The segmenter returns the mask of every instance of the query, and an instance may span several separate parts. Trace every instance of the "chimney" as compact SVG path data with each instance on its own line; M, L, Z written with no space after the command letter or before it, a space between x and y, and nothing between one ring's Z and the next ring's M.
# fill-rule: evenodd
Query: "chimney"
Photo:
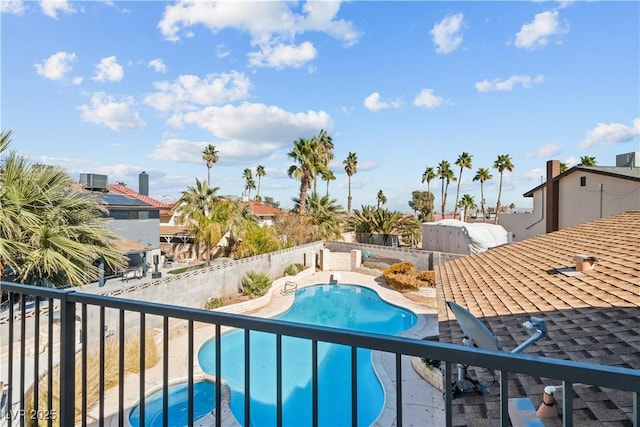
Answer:
M546 233L558 231L559 227L559 181L553 179L560 174L560 161L556 160L547 160L546 195Z
M147 196L149 195L149 178L148 174L144 171L143 172L139 174L139 188L138 192L140 195Z
M594 269L594 265L597 260L595 257L589 256L582 254L577 254L573 257L576 264L575 271L582 272L589 271Z

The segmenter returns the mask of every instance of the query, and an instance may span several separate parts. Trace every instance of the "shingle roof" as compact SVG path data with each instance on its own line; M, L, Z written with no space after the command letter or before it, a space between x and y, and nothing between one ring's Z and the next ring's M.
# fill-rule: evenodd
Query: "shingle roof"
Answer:
M463 335L452 314L446 308L445 301L454 301L463 306L489 326L502 349L509 351L531 335L520 325L534 315L546 321L550 337L537 342L524 351L529 354L640 369L640 211L631 211L497 248L442 264L436 267L440 329L440 340L460 344ZM574 400L576 426L607 421L611 425L627 425L630 419L630 393L600 392L593 387L579 387L574 391L581 399ZM453 425L479 425L478 410L471 402L481 405L488 419L500 417L496 392L482 397L469 397L460 407ZM510 395L530 397L535 405L540 405L543 385L540 380L513 375L514 386L510 386ZM563 275L560 270L575 267L573 258L577 253L593 256L597 259L594 270L575 275ZM545 381L550 384L558 384L555 380Z

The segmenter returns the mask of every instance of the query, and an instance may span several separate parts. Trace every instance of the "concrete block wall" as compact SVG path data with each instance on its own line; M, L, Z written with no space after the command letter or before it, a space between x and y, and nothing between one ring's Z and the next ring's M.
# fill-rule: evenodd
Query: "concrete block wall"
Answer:
M357 243L351 243L339 241L330 241L324 245L334 253L339 252L350 252L355 249L359 249L362 253L368 252L374 256L399 259L399 260L412 262L415 266L417 270L433 270L434 266L447 261L461 257L463 255L440 253L442 252L427 251L403 248L399 248Z
M160 279L133 287L105 293L104 296L112 296L156 303L176 305L185 307L202 308L208 299L214 297L221 297L234 294L238 291L241 284L241 280L247 272L267 272L273 277L279 277L283 275L284 269L293 263L304 263L305 254L319 252L324 246L323 242L316 242L268 254L227 262L214 266L188 272L173 276L167 276ZM99 315L99 308L89 308L87 316L91 325L88 332L89 341L97 341L99 325L97 320ZM105 309L105 322L107 333L117 333L119 326L119 311ZM127 313L125 317L125 330L135 332L139 331L139 315L132 313ZM160 328L162 324L162 317L147 315L146 320L147 328Z

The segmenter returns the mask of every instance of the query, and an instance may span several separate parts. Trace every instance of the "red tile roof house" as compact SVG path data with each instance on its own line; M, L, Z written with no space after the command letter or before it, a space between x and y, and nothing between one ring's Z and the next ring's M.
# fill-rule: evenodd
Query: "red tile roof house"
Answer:
M532 316L544 319L549 335L528 347L522 353L640 370L640 211L629 211L454 260L436 267L439 331L441 341L462 344L463 333L445 301L454 301L465 308L487 325L497 340L500 349L510 351L531 335L521 324ZM574 386L573 418L575 426L633 426L633 408L632 393L589 386ZM464 393L453 400L453 426L494 426L500 423L499 385L493 385L484 395ZM509 374L509 397L529 397L536 409L541 403L545 385L560 385L561 381ZM486 380L487 374L480 370L468 369L472 377ZM577 254L584 255L595 263L580 264ZM544 420L545 425L561 425L561 419Z

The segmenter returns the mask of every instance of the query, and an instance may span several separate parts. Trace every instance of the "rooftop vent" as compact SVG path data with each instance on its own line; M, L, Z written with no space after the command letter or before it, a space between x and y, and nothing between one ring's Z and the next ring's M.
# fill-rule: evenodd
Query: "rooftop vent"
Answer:
M108 183L108 176L106 175L86 173L80 173L80 183L84 189L94 191L107 191Z
M583 272L593 270L596 259L595 257L585 255L581 254L577 254L573 257L576 264L575 270L579 272Z

